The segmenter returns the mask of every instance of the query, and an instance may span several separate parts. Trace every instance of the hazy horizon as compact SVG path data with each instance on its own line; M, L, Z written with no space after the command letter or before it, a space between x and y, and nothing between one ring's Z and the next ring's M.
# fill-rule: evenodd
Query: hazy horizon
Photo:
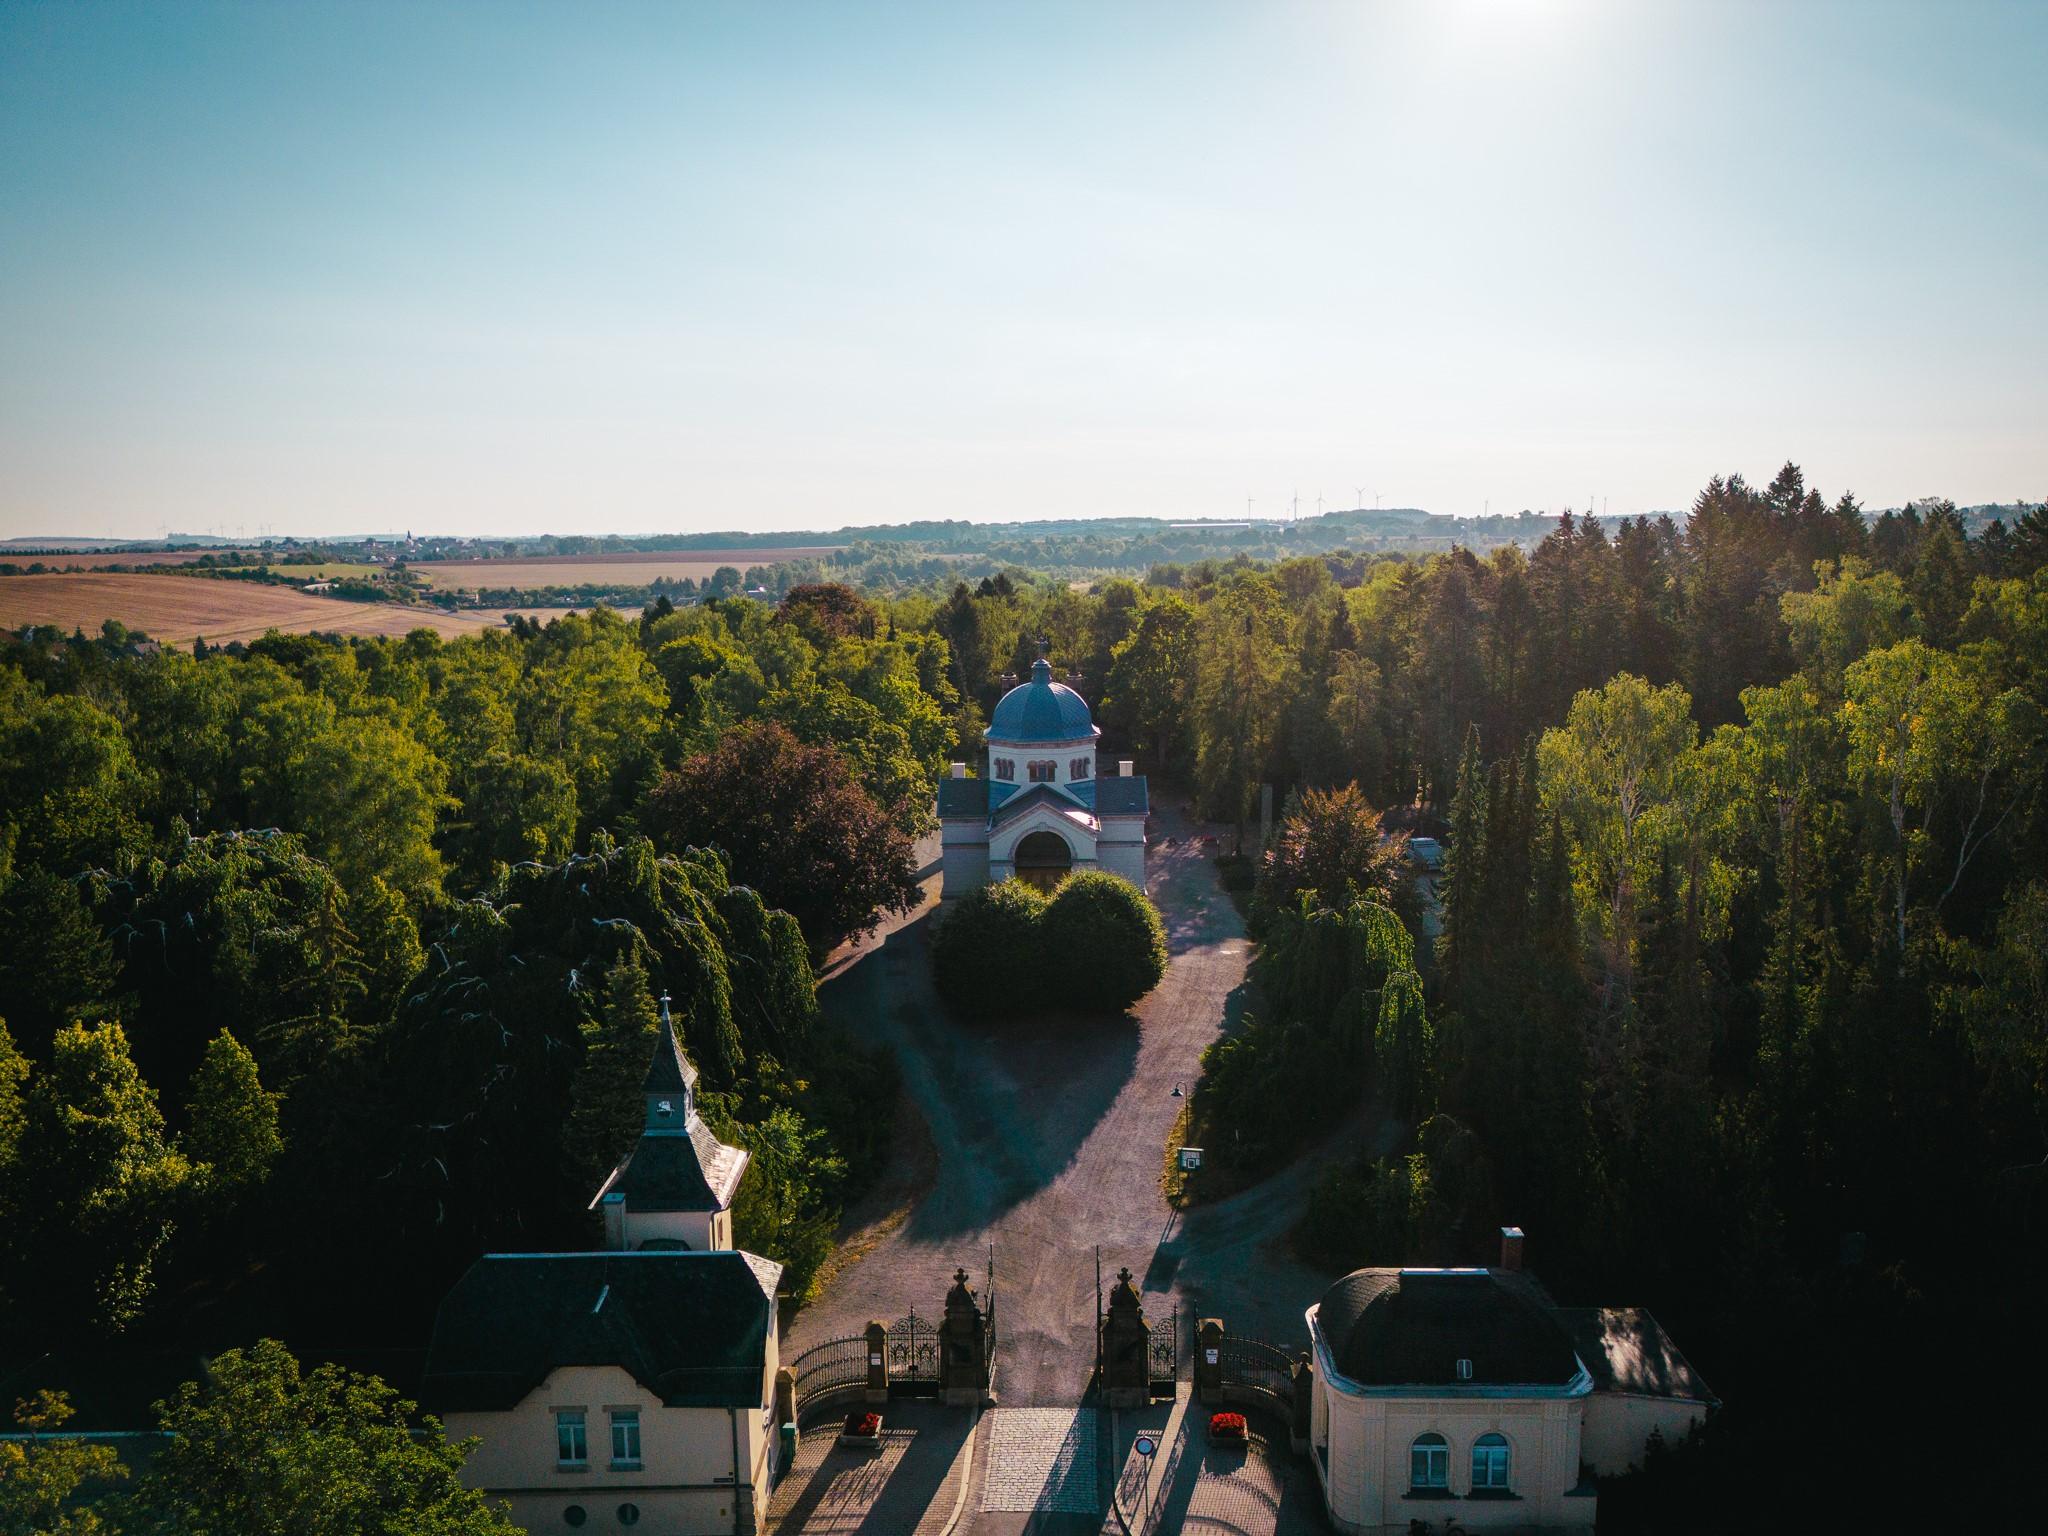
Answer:
M842 6L10 4L0 18L0 536L142 538L215 529L483 533L821 530L932 519L1227 518L1375 503L1441 513L1681 510L1714 473L1764 480L1789 457L1821 491L1887 507L1938 494L1968 505L2047 496L2048 116L2034 68L2048 50L2048 7L1992 3L1631 6L1594 0L1469 0L1439 5Z

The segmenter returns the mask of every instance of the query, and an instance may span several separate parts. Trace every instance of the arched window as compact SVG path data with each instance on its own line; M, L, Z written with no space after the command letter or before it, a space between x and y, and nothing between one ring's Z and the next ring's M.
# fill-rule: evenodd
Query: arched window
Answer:
M1083 780L1089 777L1090 767L1089 760L1085 757L1078 757L1071 760L1069 776L1071 780Z
M1507 1491L1510 1485L1511 1465L1511 1449L1506 1439L1498 1433L1488 1433L1474 1442L1472 1453L1472 1488L1476 1491Z
M1444 1490L1448 1488L1448 1442L1441 1434L1427 1433L1414 1440L1411 1449L1411 1488L1418 1490Z
M1039 760L1028 763L1029 781L1035 783L1044 782L1048 783L1056 781L1057 765L1055 760Z
M1003 758L997 758L993 764L994 775L997 779L1005 781L1015 781L1015 765L1014 760Z

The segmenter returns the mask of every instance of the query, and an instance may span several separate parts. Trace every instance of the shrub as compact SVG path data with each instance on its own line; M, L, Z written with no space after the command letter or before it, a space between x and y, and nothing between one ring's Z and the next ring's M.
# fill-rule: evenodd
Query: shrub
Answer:
M1010 1017L1042 1005L1047 977L1039 920L1047 904L1044 897L1022 881L1008 880L986 885L969 894L940 922L932 941L933 978L941 996L956 1013L973 1018Z
M1080 1011L1121 1013L1156 986L1163 975L1168 955L1164 927L1157 909L1133 883L1105 871L1087 871L1070 876L1058 888L1039 922L1049 972L1063 995L1057 1000Z

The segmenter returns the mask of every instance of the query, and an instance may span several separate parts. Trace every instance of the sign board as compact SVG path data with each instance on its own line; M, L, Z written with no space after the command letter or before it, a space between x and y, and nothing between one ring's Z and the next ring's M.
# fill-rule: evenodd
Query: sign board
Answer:
M1206 1348L1204 1352L1206 1365L1213 1367L1219 1365L1219 1350L1215 1348Z
M1202 1165L1203 1149L1198 1147L1182 1146L1179 1155L1179 1166L1184 1171L1198 1170Z
M880 1366L883 1362L883 1356L878 1353L871 1353L869 1356L869 1364L872 1366Z
M1136 1437L1134 1444L1134 1449L1139 1456L1149 1458L1155 1454L1157 1447L1157 1441L1151 1434L1141 1434Z

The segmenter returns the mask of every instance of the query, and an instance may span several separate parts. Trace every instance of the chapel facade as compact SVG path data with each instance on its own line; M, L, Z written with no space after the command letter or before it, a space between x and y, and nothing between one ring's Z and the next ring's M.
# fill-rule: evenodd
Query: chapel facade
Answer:
M938 789L937 812L942 834L942 900L953 900L989 882L1017 878L1049 890L1073 871L1103 869L1144 887L1147 872L1145 826L1149 810L1147 782L1128 759L1118 760L1113 775L1098 775L1099 730L1082 695L1069 683L1054 682L1050 662L1041 654L1027 681L1009 689L997 703L985 735L986 753L980 777L969 777L966 763L954 763Z

